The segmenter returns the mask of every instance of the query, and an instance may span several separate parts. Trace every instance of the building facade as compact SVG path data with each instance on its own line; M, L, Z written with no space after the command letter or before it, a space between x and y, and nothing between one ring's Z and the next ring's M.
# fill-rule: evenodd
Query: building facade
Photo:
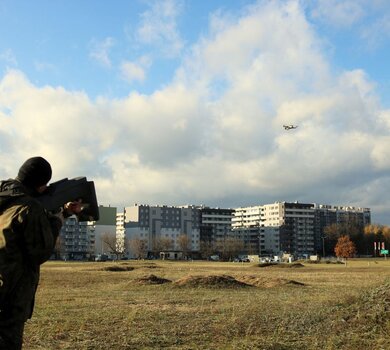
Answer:
M203 242L208 242L214 244L218 242L222 241L231 235L233 214L235 209L209 208L211 207L204 207L204 206L200 208L200 240Z
M314 205L315 215L315 244L317 252L321 252L323 254L325 236L324 231L325 227L335 224L339 225L348 224L357 225L355 226L362 227L371 224L371 212L369 208L356 207L350 206L337 206L316 204Z
M134 206L124 208L123 217L123 225L125 229L125 241L129 241L133 239L141 239L146 241L149 254L159 256L161 250L171 250L176 251L183 250L183 236L187 237L188 246L186 249L190 252L195 252L200 250L200 228L201 212L199 207L193 206L183 206L179 207L173 206L159 206L139 205L135 204Z
M264 205L236 208L232 220L232 232L234 237L242 240L247 253L249 254L270 255L277 255L280 251L280 237L279 233L280 219L279 204L273 204L271 205Z
M99 221L81 222L78 221L76 216L72 216L66 219L62 228L61 229L59 238L57 242L56 252L57 258L68 260L87 260L92 259L95 255L103 253L107 255L108 249L102 242L102 236L106 234L115 236L116 225L115 222L116 208L110 207L99 206Z

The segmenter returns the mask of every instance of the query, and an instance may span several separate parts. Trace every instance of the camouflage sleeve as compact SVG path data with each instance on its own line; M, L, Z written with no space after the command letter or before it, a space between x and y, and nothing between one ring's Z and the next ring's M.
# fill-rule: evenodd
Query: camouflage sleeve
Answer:
M25 210L23 219L24 225L24 237L26 252L29 258L34 265L40 265L49 259L53 251L62 224L60 218L49 216L44 209L39 203L33 203Z

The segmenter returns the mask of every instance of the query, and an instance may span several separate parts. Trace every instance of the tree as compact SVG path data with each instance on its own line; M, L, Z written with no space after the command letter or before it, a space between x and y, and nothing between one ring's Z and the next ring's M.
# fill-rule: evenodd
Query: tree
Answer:
M115 255L116 256L116 260L119 260L119 257L123 255L124 253L124 251L120 248L118 246L116 241L116 237L114 234L108 233L103 233L101 237L102 243L107 248L110 253Z
M374 242L376 242L378 247L380 243L384 243L387 250L390 246L390 227L388 226L376 224L372 224L364 227L364 233L367 253L372 251L374 256L378 252L375 249Z
M359 225L353 220L351 220L346 222L337 224L335 223L325 227L323 231L324 235L324 241L326 254L331 254L334 250L336 245L339 238L343 236L348 236L355 245L356 251L362 254L366 254L367 247L366 244L366 238L364 234L364 228L360 225Z
M157 253L157 255L160 251L164 251L171 250L173 245L173 241L171 238L167 237L155 237L152 241L152 248L153 252Z
M337 224L332 224L327 226L326 226L323 231L324 239L323 243L325 247L324 246L325 254L327 255L332 253L339 237L340 237L340 232L339 225Z
M217 248L223 260L231 260L236 256L242 251L244 247L244 243L241 239L232 237L229 237L222 240L217 243Z
M182 252L184 257L186 258L188 255L189 250L190 252L191 246L191 241L190 237L186 234L182 234L178 236L177 241L179 247Z
M341 257L341 258L345 259L353 257L356 253L356 249L355 245L347 235L344 235L339 238L336 245L334 250L337 257Z
M148 248L148 243L146 239L142 239L138 237L132 238L134 239L129 240L129 247L137 259L141 259L145 258Z
M216 250L216 246L215 243L209 240L201 240L200 243L200 251L202 258L208 258L213 254L214 254Z

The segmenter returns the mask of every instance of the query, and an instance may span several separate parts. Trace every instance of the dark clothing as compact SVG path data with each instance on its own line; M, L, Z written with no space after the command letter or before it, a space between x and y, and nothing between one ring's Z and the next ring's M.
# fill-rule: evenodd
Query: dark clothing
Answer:
M20 338L23 331L24 322L32 316L35 295L39 280L40 265L49 259L51 255L62 224L59 218L48 214L42 206L34 197L36 193L22 185L19 181L14 180L0 181L0 341L7 341L7 332L13 329ZM19 347L11 347L16 349Z
M16 322L9 325L0 325L0 350L18 350L22 349L23 338L24 326L25 322Z

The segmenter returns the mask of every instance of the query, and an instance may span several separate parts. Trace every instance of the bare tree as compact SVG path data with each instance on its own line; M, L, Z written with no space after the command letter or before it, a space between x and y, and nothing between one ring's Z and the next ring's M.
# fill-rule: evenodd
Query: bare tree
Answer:
M182 252L184 257L187 258L188 256L188 252L190 251L191 247L191 241L190 236L189 238L187 234L182 234L178 236L177 241L179 247Z
M145 258L148 248L147 241L146 239L142 239L138 237L132 238L134 239L129 240L129 247L130 249L136 257L138 259L140 259Z
M158 253L161 251L164 251L171 250L173 245L173 241L171 238L167 237L155 237L152 241L152 248L153 252Z
M116 256L116 260L119 260L120 256L124 255L124 251L117 246L116 237L116 236L110 233L103 233L101 237L102 243L103 245L104 243L105 248L108 248L108 251Z
M216 244L213 242L209 240L201 240L200 243L200 251L202 258L209 258L216 250Z
M244 243L241 239L237 238L229 237L217 243L217 248L223 260L231 260L241 252L244 248Z

